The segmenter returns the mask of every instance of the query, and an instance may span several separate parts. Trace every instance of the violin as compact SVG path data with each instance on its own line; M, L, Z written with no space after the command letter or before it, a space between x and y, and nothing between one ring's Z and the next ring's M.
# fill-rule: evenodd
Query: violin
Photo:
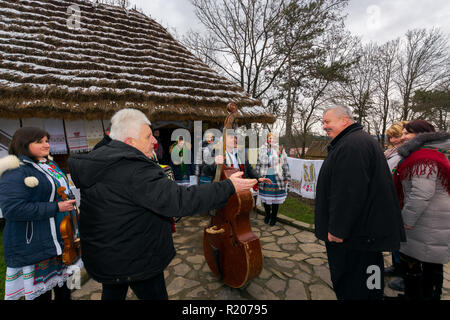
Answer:
M75 211L75 215L70 211L63 219L60 225L60 231L62 238L64 241L64 247L62 255L62 260L65 265L71 265L75 263L81 256L81 252L80 239L78 235L78 230L79 212L78 208L75 202L74 207ZM57 189L57 193L62 199L64 201L68 200L68 195L64 192L66 188L62 186ZM75 198L72 194L71 199Z
M252 232L250 222L250 213L254 205L253 197L249 189L232 195L225 207L216 211L212 216L209 226L204 229L203 246L205 259L212 272L221 280L230 287L237 288L242 287L253 278L259 275L262 269L262 253L259 238ZM223 138L223 154L225 154L226 142L226 130L231 129L237 115L238 108L234 103L230 103L226 106L229 114L225 120ZM225 164L218 164L216 168L216 173L213 182L227 179L239 169L226 166Z

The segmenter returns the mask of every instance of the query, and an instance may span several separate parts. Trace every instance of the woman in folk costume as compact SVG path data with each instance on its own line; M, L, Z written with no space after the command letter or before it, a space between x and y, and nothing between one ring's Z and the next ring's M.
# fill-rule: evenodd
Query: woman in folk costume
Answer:
M269 222L271 226L275 225L278 212L279 205L283 203L287 196L287 185L291 177L287 161L287 156L283 148L282 148L276 143L274 134L270 133L267 136L267 142L259 149L258 158L256 169L261 177L265 177L271 180L272 184L263 183L259 183L258 188L259 192L259 196L264 205L266 215L264 221L267 225Z
M410 299L416 299L439 300L442 292L443 276L443 265L450 261L450 164L449 160L450 134L446 132L435 132L434 126L424 120L414 120L405 125L403 131L403 138L406 142L398 149L398 153L403 157L394 172L394 178L400 203L404 225L406 230L407 242L401 244L400 255L405 282L405 298Z
M9 155L0 160L0 203L6 223L3 235L4 249L4 255L6 266L5 300L18 299L23 296L28 300L51 300L52 288L55 295L55 300L70 300L70 290L64 285L73 272L82 267L81 259L77 259L77 265L67 266L62 262L61 256L64 246L59 227L66 213L72 211L76 200L63 200L57 193L57 189L63 185L69 193L69 183L65 175L55 163L49 160L49 134L40 128L30 127L23 127L15 132L9 147Z

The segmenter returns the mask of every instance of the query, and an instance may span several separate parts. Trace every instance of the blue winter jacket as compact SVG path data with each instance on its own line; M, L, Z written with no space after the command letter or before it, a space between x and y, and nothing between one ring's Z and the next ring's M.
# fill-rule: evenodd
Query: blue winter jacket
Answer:
M35 163L29 157L19 156L20 166L4 168L6 158L0 159L0 205L6 222L3 236L5 264L9 267L21 267L39 262L62 254L63 242L56 231L55 217L59 210L55 199L56 187L53 179L49 176ZM34 187L29 187L24 183L26 177L36 177L40 183Z

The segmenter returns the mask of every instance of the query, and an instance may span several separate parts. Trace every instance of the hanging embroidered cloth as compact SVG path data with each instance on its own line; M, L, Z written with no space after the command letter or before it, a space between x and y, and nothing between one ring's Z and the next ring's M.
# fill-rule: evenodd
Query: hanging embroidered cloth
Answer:
M90 121L85 121L85 126L86 132L89 151L93 149L96 144L102 140L104 135L101 120L94 120Z
M50 154L67 154L67 148L64 130L63 119L44 119L44 125L45 129L50 135Z
M85 127L84 120L66 120L65 122L67 139L69 147L71 153L78 153L85 152L89 151L88 143L86 133Z

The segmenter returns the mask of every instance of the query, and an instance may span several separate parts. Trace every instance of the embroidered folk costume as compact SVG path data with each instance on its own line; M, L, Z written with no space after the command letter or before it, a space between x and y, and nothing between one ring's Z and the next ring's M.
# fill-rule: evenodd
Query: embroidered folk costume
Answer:
M62 241L59 226L64 216L64 212L57 212L49 221L55 248L54 255L38 262L22 266L12 266L10 262L13 257L9 258L5 258L7 266L5 282L5 300L16 300L24 296L26 300L32 300L52 289L57 286L62 287L66 282L75 272L84 266L80 258L74 265L67 266L63 263L61 258L62 250ZM28 189L44 188L44 181L41 177L37 178L37 171L45 176L52 184L52 190L56 190L59 186L65 186L67 195L70 192L69 183L66 177L59 167L52 161L46 160L35 163L28 158L19 158L23 163L17 162L17 166L11 167L7 169L16 169L23 166L31 167L30 169L36 173L32 176L28 176L23 182ZM26 242L30 247L42 238L41 227L38 227L35 221L26 221L25 234ZM8 224L8 218L12 213L9 212L9 205L5 209L5 215ZM55 191L52 201L56 202L61 200ZM8 237L9 232L6 230L4 236ZM7 183L8 176L6 175L4 183ZM9 248L5 248L5 253L9 252ZM48 190L49 193L53 191Z
M256 169L260 176L268 178L272 181L272 184L264 183L259 183L259 195L262 202L268 204L282 204L286 200L287 194L287 186L286 182L291 179L289 168L287 162L287 155L282 147L266 144L260 148L257 166Z

